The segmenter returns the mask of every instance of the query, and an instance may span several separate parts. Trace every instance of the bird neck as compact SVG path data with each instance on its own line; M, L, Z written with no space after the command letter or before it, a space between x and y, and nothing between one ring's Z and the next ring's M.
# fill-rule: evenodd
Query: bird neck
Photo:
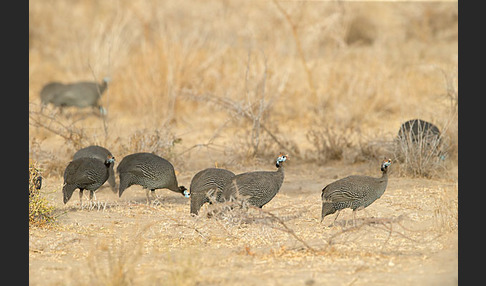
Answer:
M282 177L282 181L283 180L284 174L284 167L282 163L278 168L276 172L276 173Z
M103 82L99 85L99 89L100 95L103 94L103 93L107 87L108 84L107 81L103 80Z
M389 181L388 180L388 175L386 170L382 172L382 175L379 179L380 183L385 182Z

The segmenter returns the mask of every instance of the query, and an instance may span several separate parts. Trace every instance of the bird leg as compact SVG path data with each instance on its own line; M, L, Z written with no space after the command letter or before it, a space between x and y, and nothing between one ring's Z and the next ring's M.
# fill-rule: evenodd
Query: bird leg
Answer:
M149 197L149 189L146 189L146 192L147 204L150 204L151 199L155 200L156 199L155 194L155 189L151 189L150 191L151 195Z
M359 207L353 210L353 226L356 226L356 212L364 209L364 207L362 206Z
M152 189L151 192L151 196L154 201L155 201L156 198L155 193L155 189Z
M80 189L79 194L80 204L81 210L83 207L82 201L83 193L83 189Z
M92 200L93 200L94 191L90 190L89 197L89 208L91 208L93 204ZM96 200L96 195L95 198Z
M330 227L335 225L335 222L340 213L341 210L338 210L336 215L331 225L328 226Z
M149 191L150 190L146 189L146 193L147 205L151 204L150 203Z

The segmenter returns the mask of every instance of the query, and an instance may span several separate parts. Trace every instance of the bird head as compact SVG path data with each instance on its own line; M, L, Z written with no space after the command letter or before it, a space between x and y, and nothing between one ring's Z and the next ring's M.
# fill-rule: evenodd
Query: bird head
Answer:
M283 162L287 160L288 159L288 155L281 153L280 154L276 161L276 167L279 168Z
M183 186L179 186L179 190L184 197L189 198L190 196L190 192L191 191L187 190L187 188Z
M108 166L113 163L115 162L115 160L114 156L110 155L109 155L105 161L105 165Z
M385 158L382 163L381 166L381 171L384 172L387 170L388 166L390 166L392 162L391 159L387 159Z

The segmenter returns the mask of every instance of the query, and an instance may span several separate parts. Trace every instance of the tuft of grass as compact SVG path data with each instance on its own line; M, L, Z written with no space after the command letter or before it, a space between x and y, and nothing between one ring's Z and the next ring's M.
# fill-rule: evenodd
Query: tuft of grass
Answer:
M395 157L400 164L400 169L401 173L414 177L422 177L431 178L441 173L445 168L445 160L447 157L447 153L442 142L442 135L436 136L427 136L424 131L421 130L419 124L419 137L413 134L412 130L410 130L408 136L403 136L396 139Z
M109 244L105 241L96 244L96 248L89 253L86 263L88 271L84 279L78 280L79 285L132 285L135 278L135 268L142 255L141 249L143 245L143 241L139 238L127 242L113 237L113 238Z
M317 159L318 158L317 162L322 164L332 160L342 160L345 153L345 150L351 147L352 143L350 139L349 132L337 132L331 128L325 127L321 129L312 129L306 133L307 138L312 144L315 149L313 153Z
M37 163L33 160L29 160L29 227L34 226L44 226L56 220L53 214L54 207L50 205L48 201L43 197L41 196L40 192L42 180L41 171Z
M457 230L458 226L458 189L456 184L453 189L449 189L439 188L437 199L435 200L434 217L434 226L438 232L442 233L447 232L452 232Z
M157 154L169 160L175 158L174 150L174 146L182 141L182 139L173 134L170 127L163 127L165 128L151 130L149 129L137 130L128 137L127 144L121 143L121 149L119 153L124 153L147 152Z

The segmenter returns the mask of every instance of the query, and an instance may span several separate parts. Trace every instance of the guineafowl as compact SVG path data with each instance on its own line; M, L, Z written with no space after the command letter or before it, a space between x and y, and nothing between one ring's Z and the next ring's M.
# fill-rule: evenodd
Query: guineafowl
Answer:
M284 162L288 159L288 155L280 154L277 159L276 162L277 171L258 171L239 174L233 177L231 181L225 184L223 188L222 195L223 201L228 201L234 198L242 198L248 202L251 205L261 208L266 204L277 194L281 187L284 179Z
M99 100L106 89L110 80L109 78L104 78L101 83L91 82L80 82L68 84L64 84L57 82L50 83L44 86L40 93L42 107L50 103L59 107L74 106L80 108L91 106L91 107L98 108L102 114L106 113L105 109L99 104Z
M147 203L150 203L149 190L151 190L152 197L155 197L155 189L159 189L166 188L175 192L180 193L186 197L189 197L189 191L183 186L179 186L176 177L173 165L165 159L154 154L141 152L143 153L136 153L125 156L118 165L117 170L119 177L119 196L120 198L125 189L133 185L139 185L146 189Z
M401 125L398 134L398 140L411 140L411 142L418 142L422 140L429 141L435 140L439 140L440 136L440 131L438 127L431 123L420 119L415 119L407 121Z
M190 209L190 213L197 215L202 205L207 202L211 203L210 197L215 197L214 201L220 201L221 192L225 183L231 180L231 178L236 175L232 172L224 169L216 168L207 168L195 174L191 181L190 188L191 205Z
M90 191L89 199L91 202L94 192L104 183L105 183L109 176L109 166L115 162L115 158L111 156L106 158L104 162L96 158L84 157L76 159L70 162L66 168L64 174L64 183L62 191L63 193L63 201L65 205L68 202L72 195L75 189L79 188L80 192L79 194L81 207L82 205L82 196L85 189Z
M90 157L98 159L102 161L103 162L105 161L107 157L113 157L112 153L110 151L103 147L95 145L91 145L91 146L86 147L79 150L73 155L73 160L84 157ZM108 180L107 180L110 185L113 192L115 193L117 192L115 178L114 168L114 164L110 164L109 169L109 175Z
M65 91L65 85L59 82L52 82L47 84L42 88L42 89L40 93L41 103L42 108L50 103L54 104L54 100L58 97L59 97L61 93Z
M326 186L322 191L321 197L322 199L322 209L321 222L328 215L338 212L333 222L334 223L342 209L349 208L353 209L353 222L355 222L356 215L356 211L367 207L383 195L387 186L388 178L388 168L391 164L391 159L385 159L381 165L382 176L378 178L368 176L356 175L349 176L331 183Z
M432 155L437 156L442 160L446 159L445 145L443 145L442 138L439 128L435 125L429 122L419 119L414 119L404 122L400 127L396 141L397 142L396 149L397 158L400 160L407 156L415 157L424 155L428 156Z

